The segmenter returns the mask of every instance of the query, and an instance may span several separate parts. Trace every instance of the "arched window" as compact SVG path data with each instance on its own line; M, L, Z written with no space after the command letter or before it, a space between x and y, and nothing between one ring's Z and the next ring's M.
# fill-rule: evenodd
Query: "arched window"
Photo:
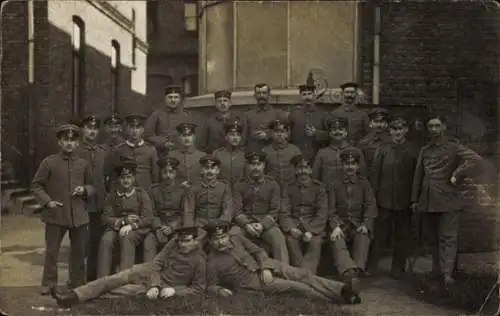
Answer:
M72 115L79 117L83 112L84 105L85 83L85 24L81 18L77 16L73 16L73 32L72 36L73 56L72 96Z
M119 91L120 73L121 60L120 59L120 44L116 40L112 40L111 43L112 50L111 51L111 90L112 88L111 95L111 113L117 112L118 110Z

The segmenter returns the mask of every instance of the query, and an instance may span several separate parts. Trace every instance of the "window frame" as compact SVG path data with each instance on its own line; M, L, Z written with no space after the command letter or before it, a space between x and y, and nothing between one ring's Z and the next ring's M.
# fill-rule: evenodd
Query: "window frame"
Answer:
M120 84L121 62L121 48L120 44L117 40L113 39L111 42L111 58L110 62L111 78L111 113L117 113L119 106L119 96Z
M198 1L192 0L186 0L182 2L183 4L183 20L184 24L183 28L186 33L193 36L197 36L197 35L199 31L199 18L198 20L199 8ZM193 16L188 16L187 13L187 6L194 6L195 11ZM195 23L195 29L189 29L188 26L188 19L194 19Z
M72 19L73 23L72 46L72 112L73 116L79 117L82 115L84 108L86 82L85 81L85 49L86 45L85 36L85 22L78 16L74 15Z

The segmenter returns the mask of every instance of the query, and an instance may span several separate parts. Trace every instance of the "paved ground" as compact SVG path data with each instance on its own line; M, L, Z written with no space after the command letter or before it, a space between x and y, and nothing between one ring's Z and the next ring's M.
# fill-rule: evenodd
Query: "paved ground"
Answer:
M54 302L49 298L36 295L36 291L40 281L44 257L43 245L44 241L43 227L39 219L31 217L15 216L6 216L1 219L2 235L2 249L0 279L0 309L11 315L53 315L55 306ZM401 291L402 284L387 277L381 277L374 280L364 291L362 306L343 308L346 314L350 311L355 312L360 312L364 315L459 315L461 311L453 310L448 310L419 301L416 296L409 296L407 292ZM59 266L60 285L67 281L67 266L64 259L68 257L67 238L63 242L64 247L61 252ZM417 269L424 271L428 269L428 260L422 259L417 264ZM493 262L497 259L490 255L485 260ZM75 315L77 314L60 311L66 315ZM471 267L478 266L472 260ZM387 267L387 261L381 265ZM472 257L477 258L477 254Z

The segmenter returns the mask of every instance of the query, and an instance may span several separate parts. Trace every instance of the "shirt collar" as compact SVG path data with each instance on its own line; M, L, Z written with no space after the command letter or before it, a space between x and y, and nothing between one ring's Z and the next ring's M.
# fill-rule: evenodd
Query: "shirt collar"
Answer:
M129 192L121 192L117 190L116 191L117 196L121 197L125 197L129 198L130 197L136 193L136 189L134 188Z
M141 147L143 144L144 146L145 141L143 140L141 140L136 144L131 143L129 140L125 140L126 144L130 147L132 148Z

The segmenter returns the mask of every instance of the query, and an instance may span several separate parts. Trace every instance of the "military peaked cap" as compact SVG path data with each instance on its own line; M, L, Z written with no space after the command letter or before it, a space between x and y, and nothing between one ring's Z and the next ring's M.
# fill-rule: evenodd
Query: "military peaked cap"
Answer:
M81 120L80 125L81 126L87 126L95 128L99 128L101 124L101 120L95 115L88 115Z
M63 137L63 136L69 139L74 139L79 138L80 134L80 129L77 125L73 124L66 123L61 125L57 128L56 133L57 138Z
M178 166L180 162L179 161L179 160L174 157L167 156L162 159L160 159L157 161L157 165L162 169L167 168L177 169Z
M183 90L182 86L178 85L170 85L165 88L165 94L168 94L177 93L182 95L183 91Z

